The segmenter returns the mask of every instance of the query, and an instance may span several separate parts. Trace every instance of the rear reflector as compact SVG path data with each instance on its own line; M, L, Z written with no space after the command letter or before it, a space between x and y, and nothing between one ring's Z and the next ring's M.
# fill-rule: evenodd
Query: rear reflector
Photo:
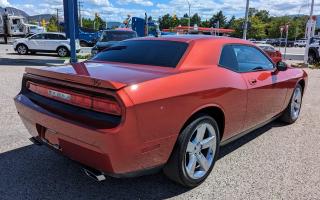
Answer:
M121 108L119 104L114 100L101 98L99 97L95 97L77 93L63 89L59 89L52 87L39 84L28 81L26 87L31 91L42 96L48 97L48 98L52 99L69 104L87 109L93 110L99 112L111 114L120 116L121 114Z

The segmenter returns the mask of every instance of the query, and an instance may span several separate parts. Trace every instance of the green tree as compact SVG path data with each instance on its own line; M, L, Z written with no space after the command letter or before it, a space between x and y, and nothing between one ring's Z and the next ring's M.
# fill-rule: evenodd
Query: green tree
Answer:
M250 21L251 25L250 29L248 31L248 36L246 37L250 38L261 39L266 38L266 33L265 31L266 25L260 18L256 16L252 16L251 18L250 16Z
M270 20L270 15L268 11L266 10L260 10L256 12L255 15L257 17L262 21L265 22L269 22Z
M228 22L226 23L225 28L229 28L233 27L236 19L235 16L232 16Z
M249 8L248 15L248 17L252 17L259 11L255 8Z
M94 23L92 19L88 18L84 18L83 17L82 22L84 28L88 28L93 29L94 27Z
M102 19L99 15L99 14L96 13L95 15L94 24L95 27L93 27L97 30L101 30L106 28L106 22L103 20Z
M212 26L209 20L204 20L206 21L202 21L200 25L202 27L211 28Z
M179 25L180 21L178 17L176 15L172 16L169 14L167 14L163 16L158 19L160 29L162 30L163 29L172 29L177 26Z
M211 26L213 26L218 22L219 22L219 26L220 28L225 27L227 18L224 15L222 11L217 12L214 16L213 14L212 18L208 21L210 21Z
M190 25L191 23L191 26L194 26L196 24L199 26L201 23L201 17L197 14L199 13L195 13L191 18L190 22L191 21Z
M49 20L49 22L47 26L47 28L46 26L48 32L58 32L58 22L56 16L52 16Z

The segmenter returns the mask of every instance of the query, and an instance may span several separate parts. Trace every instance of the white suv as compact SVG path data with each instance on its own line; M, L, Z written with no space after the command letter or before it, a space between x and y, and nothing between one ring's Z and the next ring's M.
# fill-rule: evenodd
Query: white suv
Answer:
M294 42L294 46L297 47L305 47L306 45L306 40L298 40Z
M66 38L65 34L61 33L39 33L26 38L24 38L18 39L14 41L13 46L14 50L18 52L20 54L24 55L29 53L44 52L50 53L55 52L59 55L57 56L63 57L68 56L70 52L70 40ZM80 47L79 42L80 41L76 40L76 51L78 52L80 51Z

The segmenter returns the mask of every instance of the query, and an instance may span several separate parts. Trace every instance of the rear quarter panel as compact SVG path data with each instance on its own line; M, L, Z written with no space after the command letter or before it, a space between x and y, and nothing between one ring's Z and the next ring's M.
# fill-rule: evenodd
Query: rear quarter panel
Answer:
M243 127L243 121L238 119L244 119L246 107L247 94L245 90L246 86L245 81L240 82L236 80L242 79L239 74L230 71L216 66L209 66L205 68L177 74L166 77L145 82L140 84L125 88L125 92L129 95L134 105L139 129L142 139L146 142L162 138L171 137L175 140L185 123L194 113L203 108L212 106L219 107L225 114L225 127L224 136L227 137L232 133L241 131Z

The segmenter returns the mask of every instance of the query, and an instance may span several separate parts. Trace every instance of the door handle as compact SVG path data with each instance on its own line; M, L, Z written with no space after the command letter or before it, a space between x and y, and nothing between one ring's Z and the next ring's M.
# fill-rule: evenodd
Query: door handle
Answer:
M250 80L249 81L250 85L254 85L258 82L257 81L256 79L252 79Z

